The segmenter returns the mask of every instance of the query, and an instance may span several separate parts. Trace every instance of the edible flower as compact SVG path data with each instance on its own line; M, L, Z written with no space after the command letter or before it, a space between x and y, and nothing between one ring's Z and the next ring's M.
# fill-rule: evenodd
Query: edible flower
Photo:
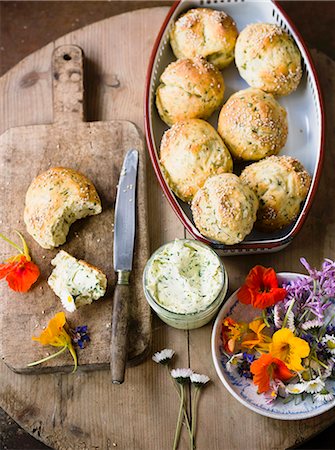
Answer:
M9 287L13 290L19 292L27 292L36 281L40 275L40 271L36 264L32 261L29 253L29 249L23 236L17 231L16 231L22 242L23 247L22 249L12 241L0 233L0 237L19 251L18 255L9 258L2 264L0 264L0 280L5 279Z
M256 308L263 309L273 305L285 298L287 293L284 288L279 288L276 274L273 268L266 268L257 264L249 273L246 278L245 283L239 290L237 294L239 301L244 304L250 304Z
M259 359L255 360L250 366L250 370L253 375L253 381L258 387L258 393L263 393L267 392L271 389L270 382L273 380L277 380L286 381L293 377L294 375L288 368L284 362L270 354L262 354Z
M194 384L197 388L202 387L210 381L210 378L206 375L199 374L195 373L192 373L191 377L190 375L190 380L192 384Z
M184 384L189 381L191 376L193 373L193 371L191 369L187 368L179 368L175 369L172 369L171 372L171 376L180 384Z
M305 391L308 393L318 393L322 391L325 387L325 382L319 377L317 377L307 382L306 385Z
M39 337L33 337L32 339L44 345L48 345L56 347L62 347L59 351L38 361L33 362L27 365L30 367L37 365L55 357L56 357L68 349L73 359L74 363L74 368L72 373L76 371L77 367L77 356L72 344L71 338L64 328L66 325L66 318L64 312L59 312L50 320L46 329L41 333Z
M242 342L241 347L244 348L252 349L256 347L260 352L268 350L269 344L271 341L271 337L262 334L262 330L267 326L262 319L257 319L249 323L249 328L251 331L251 333L246 334Z
M225 351L230 352L234 352L236 345L237 341L239 341L242 336L247 329L246 324L237 322L230 317L226 317L223 322L222 327L222 339Z
M158 352L157 352L152 356L152 360L157 363L160 364L164 365L168 365L173 357L175 353L175 351L171 349L163 349L162 351Z
M272 337L272 342L270 345L269 350L272 356L281 360L285 363L290 370L296 371L300 371L305 370L301 364L301 359L307 357L310 352L310 348L308 343L303 339L294 336L293 332L287 328L284 328L275 332Z
M334 399L334 394L330 393L327 389L324 389L320 392L316 393L313 397L314 401L318 402L319 403L328 402Z
M88 342L90 342L90 337L88 333L88 328L85 324L85 326L78 326L73 330L71 330L71 335L72 341L80 347L80 349L84 349Z

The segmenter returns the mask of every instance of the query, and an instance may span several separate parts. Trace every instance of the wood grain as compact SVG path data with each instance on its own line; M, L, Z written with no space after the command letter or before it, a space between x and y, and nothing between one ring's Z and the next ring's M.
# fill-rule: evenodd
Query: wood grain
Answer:
M80 47L72 45L57 47L52 55L52 67L49 78L53 87L54 123L49 125L27 126L11 128L0 136L0 165L2 172L2 196L3 207L0 212L1 229L6 236L13 236L13 229L19 229L26 237L34 260L41 269L41 277L26 296L9 290L5 282L0 284L0 294L4 301L0 303L0 353L3 360L11 369L19 373L32 373L58 371L71 371L71 357L67 352L40 365L27 367L28 363L42 359L53 351L31 341L32 334L39 335L52 316L63 308L59 300L46 283L52 269L50 262L60 249L49 251L41 248L26 232L23 217L25 193L32 179L48 168L61 166L73 168L85 174L95 185L102 201L103 213L80 221L72 225L66 244L62 248L74 256L98 267L107 274L109 285L106 298L67 314L69 326L73 328L79 325L87 325L92 338L89 350L78 351L79 369L84 370L104 369L109 368L112 313L111 293L115 282L115 275L112 263L114 208L116 189L124 156L130 148L138 149L140 155L137 203L137 235L135 249L133 279L134 283L129 313L128 357L131 363L139 362L147 354L151 337L151 323L150 310L142 290L142 275L149 253L146 211L145 151L142 137L136 126L128 121L84 122L83 103L83 54ZM0 241L0 260L8 258L12 251L6 242Z
M178 409L176 394L163 368L148 360L143 364L128 370L126 384L115 387L111 385L109 371L103 371L70 375L37 375L27 377L13 374L4 365L0 365L0 404L26 429L55 449L113 449L113 442L121 450L163 450L171 448ZM0 126L5 127L36 123L50 123L52 116L52 105L46 80L43 75L49 68L45 58L50 56L54 46L66 43L81 45L89 62L86 68L89 82L87 102L89 119L109 120L117 118L131 119L143 127L143 86L148 58L155 37L167 11L164 7L121 15L79 30L44 48L21 63L0 80ZM199 407L199 429L196 447L200 450L249 449L282 449L303 441L334 422L334 415L332 411L318 418L291 423L266 419L240 406L226 391L215 374L209 353L211 325L189 333L170 328L154 317L153 324L153 351L168 347L174 348L178 355L174 367L185 367L190 364L193 369L211 376L212 382L201 395ZM334 130L329 126L325 168L318 195L304 228L292 244L282 252L272 255L224 258L228 270L231 292L238 286L248 269L257 262L274 265L277 270L300 270L298 260L303 254L314 264L319 264L324 256L335 258L335 217L328 206L332 204L334 196ZM148 196L148 218L151 248L152 252L161 244L176 237L184 237L184 231L160 190L149 162L147 162ZM335 103L334 63L321 54L314 53L327 101L327 114L331 116ZM22 78L35 71L39 78L29 89L30 94L18 87ZM183 431L180 449L188 449L187 432ZM97 73L101 74L98 83L93 82ZM22 109L31 112L24 115Z

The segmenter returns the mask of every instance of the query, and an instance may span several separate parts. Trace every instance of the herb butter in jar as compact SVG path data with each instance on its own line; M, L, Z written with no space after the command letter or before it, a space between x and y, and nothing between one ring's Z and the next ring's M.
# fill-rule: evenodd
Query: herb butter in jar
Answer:
M219 257L210 247L197 241L184 239L168 243L159 248L150 258L145 268L143 278L145 295L150 305L162 320L173 327L183 329L191 329L201 327L207 323L214 317L226 295L228 284L227 273Z

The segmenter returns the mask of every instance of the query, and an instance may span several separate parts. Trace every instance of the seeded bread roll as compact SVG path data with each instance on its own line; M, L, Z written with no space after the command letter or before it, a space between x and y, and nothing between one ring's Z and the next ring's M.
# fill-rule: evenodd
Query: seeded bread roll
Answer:
M299 161L288 156L272 156L260 161L252 164L245 168L240 176L241 180L253 190L258 198L260 206L257 215L257 221L255 225L260 230L270 232L284 227L288 225L295 219L299 212L301 204L305 199L307 195L311 181L311 177Z
M177 58L193 58L196 56L202 56L221 69L229 65L234 59L234 50L238 32L235 24L232 18L224 12L205 8L196 8L188 11L177 20L170 33L170 42L174 53Z
M180 59L168 65L159 79L161 83L158 87L156 93L156 103L159 114L162 120L169 126L177 122L191 118L207 118L222 104L224 93L224 81L222 76L218 69L201 57L197 57L193 59Z
M82 260L78 260L66 252L61 250L50 263L55 267L48 280L48 284L54 292L60 299L64 308L69 312L73 312L79 307L91 303L95 300L97 300L105 294L107 285L107 279L105 274L99 269Z
M100 199L92 182L82 174L72 169L59 167L51 168L34 179L28 189L26 196L24 215L24 220L28 231L37 242L45 249L50 249L59 246L65 242L71 224L77 220L87 216L99 214L102 211Z
M258 205L256 194L234 174L221 174L208 178L204 185L195 195L192 202L192 211L195 224L200 232L205 236L228 245L239 243L251 232L256 216Z
M167 179L168 183L171 188L179 198L186 202L190 202L199 188L202 187L208 177L217 174L227 172L232 172L233 165L230 154L222 140L216 131L210 124L203 120L199 119L192 119L174 124L171 129L166 131L161 142L160 157L160 162Z
M267 156L277 154L282 148L286 142L288 132L287 115L285 109L277 102L273 96L258 89L251 88L237 92L232 95L224 105L220 113L218 124L218 131L234 158L247 161L254 160L259 160Z
M241 77L251 86L276 95L287 95L296 90L302 76L301 61L301 56L299 50L290 36L281 28L277 25L264 23L256 23L247 26L240 34L236 42L235 55L235 61Z

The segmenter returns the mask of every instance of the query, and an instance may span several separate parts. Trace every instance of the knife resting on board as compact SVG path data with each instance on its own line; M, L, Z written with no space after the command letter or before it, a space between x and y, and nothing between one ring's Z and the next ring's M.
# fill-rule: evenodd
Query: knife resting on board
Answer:
M127 346L128 336L129 303L131 300L131 288L129 280L132 268L135 236L136 221L135 217L136 213L136 186L138 162L138 154L137 150L129 150L126 155L121 170L116 199L114 229L114 251L113 257L114 269L117 274L117 283L114 289L111 346L111 368L112 382L115 384L123 384L128 350Z

